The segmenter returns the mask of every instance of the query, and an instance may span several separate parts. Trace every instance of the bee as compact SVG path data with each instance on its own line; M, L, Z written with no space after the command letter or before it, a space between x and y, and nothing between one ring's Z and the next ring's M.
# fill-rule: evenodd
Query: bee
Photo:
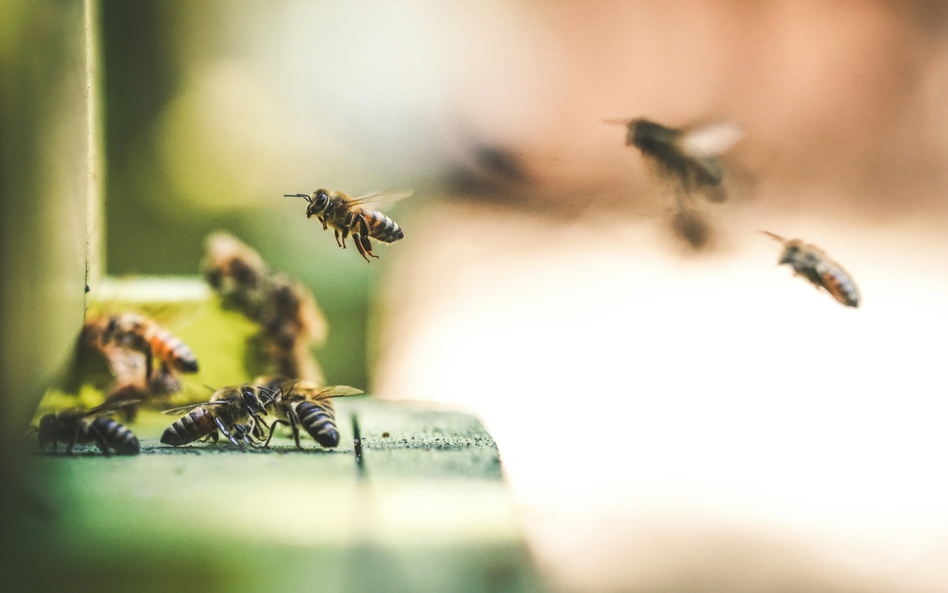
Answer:
M275 274L268 279L267 295L262 309L260 322L264 329L269 346L269 350L276 367L274 374L320 381L322 374L310 350L312 345L324 342L328 331L327 324L320 311L310 290L300 283L283 274Z
M265 406L272 402L273 393L265 388L245 384L238 386L228 386L215 391L210 400L164 411L163 413L171 415L190 412L169 426L162 435L161 442L173 446L178 446L209 438L218 442L218 431L233 444L240 446L242 442L249 445L255 444L250 435L263 435L259 425L268 427L260 416L267 414Z
M112 449L118 455L134 455L140 453L140 445L136 436L127 428L108 416L122 406L135 403L133 400L117 403L107 403L90 409L72 408L45 415L41 418L37 428L39 445L41 448L51 443L54 453L58 453L58 444L60 440L67 443L66 453L71 455L75 445L94 442L104 455L110 456Z
M334 231L337 244L344 249L347 236L351 233L357 249L366 261L371 263L370 257L378 259L372 252L371 237L388 244L404 238L404 233L397 223L377 210L369 207L370 204L389 203L410 196L413 192L390 193L374 193L354 199L342 192L319 189L310 194L288 194L283 197L303 197L307 202L306 214L308 218L316 216L326 230L331 226Z
M800 275L811 283L818 289L822 288L843 305L854 308L858 308L861 296L853 279L839 264L832 260L821 250L813 245L805 244L800 239L789 240L768 231L760 231L783 243L785 247L778 264L789 264L793 269L795 275Z
M273 400L273 411L275 418L270 428L270 433L264 446L268 446L277 424L282 424L291 427L297 448L302 449L300 442L300 426L324 447L330 448L338 446L340 437L335 421L335 410L329 398L363 394L363 391L347 386L317 387L315 383L307 381L295 381L280 377L273 378L260 378L255 382L266 384L267 388L275 394Z
M151 382L152 376L153 359L156 358L169 368L182 373L197 373L198 363L192 350L181 340L156 322L141 315L129 312L109 317L107 321L101 320L97 321L101 330L97 340L103 345L115 345L130 350L141 352L145 357L145 382Z
M665 174L677 180L687 196L693 190L702 191L711 202L722 202L727 198L722 186L724 175L724 168L718 157L743 137L743 131L735 124L720 122L677 129L664 126L645 119L640 118L631 120L607 120L607 123L619 123L628 127L626 146L635 146L645 156L654 160Z
M206 239L206 254L201 266L206 280L221 297L225 305L233 307L254 319L258 317L265 297L266 281L270 273L261 256L254 250L234 237L226 233L219 232L211 235Z

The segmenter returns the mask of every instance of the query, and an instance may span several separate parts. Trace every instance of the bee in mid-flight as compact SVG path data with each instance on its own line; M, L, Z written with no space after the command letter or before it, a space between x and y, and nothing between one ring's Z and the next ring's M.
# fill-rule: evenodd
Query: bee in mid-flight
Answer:
M291 427L297 448L302 449L299 436L301 427L324 447L330 448L338 446L340 437L335 421L335 411L329 398L363 394L361 390L347 386L317 387L314 383L307 381L295 381L280 377L257 379L257 383L265 384L269 390L275 393L273 400L273 411L275 418L270 429L270 433L264 446L268 446L277 423Z
M367 262L371 261L369 257L379 258L372 253L371 237L388 244L403 238L404 234L399 225L376 209L384 204L388 204L411 195L411 191L396 193L375 193L357 198L353 198L342 192L319 189L310 194L287 194L283 197L303 197L307 202L306 214L308 219L314 216L322 223L324 230L333 227L337 243L341 248L345 248L345 239L351 234L359 252Z
M40 448L52 443L54 453L58 453L58 441L67 443L66 453L71 455L75 445L94 442L99 449L108 457L113 449L118 455L134 455L140 453L140 444L135 435L126 427L108 416L113 413L121 406L135 403L133 400L119 403L108 403L89 409L73 408L45 415L40 420L37 430Z
M170 415L190 412L166 428L161 438L162 443L174 446L184 445L196 441L209 438L217 442L219 432L232 443L239 446L243 443L253 445L251 434L262 436L260 425L267 426L260 415L266 415L265 406L272 400L272 393L265 388L245 384L240 386L230 386L217 390L208 401L163 411Z
M792 266L795 274L803 277L819 289L824 289L839 302L847 307L858 308L860 300L860 295L857 287L851 276L837 263L829 258L823 251L812 245L806 244L798 239L789 240L768 231L760 231L784 244L784 250L778 263Z
M102 344L111 344L142 353L145 357L145 382L151 382L153 359L157 358L162 364L175 371L186 373L197 373L198 364L194 353L185 343L155 321L141 315L128 312L98 321L101 331L98 338Z
M642 118L630 120L607 120L607 123L618 123L628 127L626 145L637 147L647 157L653 159L664 173L678 181L687 196L694 190L702 191L708 199L715 202L721 202L727 199L722 185L724 178L724 168L718 157L742 138L744 134L740 127L732 123L720 122L678 129L667 127Z

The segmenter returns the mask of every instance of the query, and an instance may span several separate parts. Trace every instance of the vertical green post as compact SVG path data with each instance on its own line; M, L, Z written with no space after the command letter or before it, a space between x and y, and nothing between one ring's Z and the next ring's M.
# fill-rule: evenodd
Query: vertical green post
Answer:
M80 2L35 2L31 0L8 0L0 5L0 226L0 434L17 441L47 387L58 380L69 367L84 315L85 286L93 286L102 272L102 175L97 8L96 0Z

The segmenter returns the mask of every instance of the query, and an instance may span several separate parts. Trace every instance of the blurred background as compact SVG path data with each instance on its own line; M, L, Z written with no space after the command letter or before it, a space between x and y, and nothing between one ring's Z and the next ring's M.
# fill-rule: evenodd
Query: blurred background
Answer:
M108 275L196 275L206 234L224 228L258 250L271 267L302 279L313 291L332 329L318 355L329 384L354 384L381 398L442 403L477 413L494 436L538 566L552 589L571 591L948 591L948 442L942 361L948 296L948 200L948 7L942 2L691 1L589 2L472 1L318 2L284 0L260 4L220 1L99 2L104 138L104 265ZM673 230L674 191L625 140L625 129L602 121L637 117L677 127L706 121L735 121L747 134L726 156L728 200L724 205L695 200L691 206L710 231L708 245L695 250ZM369 265L306 217L304 200L281 197L319 187L351 193L414 188L414 196L388 211L407 235ZM781 246L757 231L764 229L819 245L855 277L865 304L849 311L776 265Z

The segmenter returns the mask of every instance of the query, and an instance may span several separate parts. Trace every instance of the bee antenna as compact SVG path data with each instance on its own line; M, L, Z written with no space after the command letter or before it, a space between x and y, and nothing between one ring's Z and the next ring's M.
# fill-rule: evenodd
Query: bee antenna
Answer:
M602 121L603 123L616 124L622 125L627 126L634 120L628 119L621 120L617 119L607 119Z
M312 202L312 198L309 195L305 194L284 194L284 197L300 197L304 198L308 202Z
M213 387L207 384L204 384L204 388L205 387L211 391L214 392L215 392L218 390Z
M787 239L779 235L770 232L765 230L759 230L760 233L765 234L776 240L781 242L785 244L788 243Z

